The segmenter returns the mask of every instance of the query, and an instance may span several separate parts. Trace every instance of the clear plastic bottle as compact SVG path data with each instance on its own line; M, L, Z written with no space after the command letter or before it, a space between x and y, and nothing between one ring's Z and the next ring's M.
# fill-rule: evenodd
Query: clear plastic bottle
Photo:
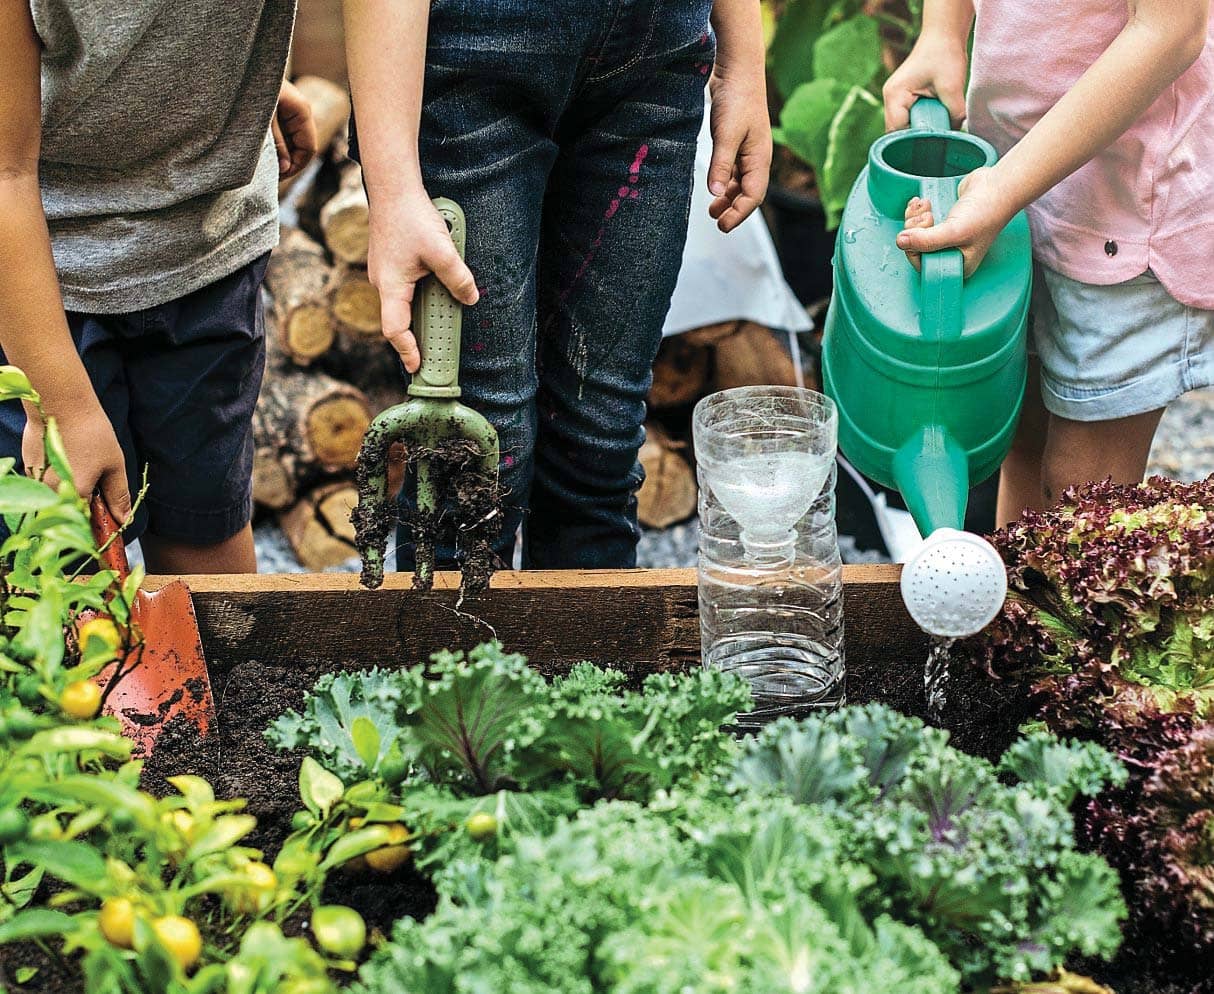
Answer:
M700 496L699 597L704 665L741 673L750 681L756 709L739 720L739 727L755 728L781 715L799 716L839 706L844 701L843 606L842 576L835 521L835 503L837 418L833 403L823 395L799 388L749 387L716 393L697 404L693 422Z

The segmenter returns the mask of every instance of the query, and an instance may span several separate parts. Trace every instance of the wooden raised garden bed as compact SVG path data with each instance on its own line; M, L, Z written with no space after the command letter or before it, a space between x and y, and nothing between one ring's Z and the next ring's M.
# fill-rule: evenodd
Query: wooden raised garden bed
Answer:
M419 663L439 648L467 649L496 637L509 651L521 652L545 675L559 674L583 659L626 671L635 684L652 672L683 670L700 665L700 633L694 570L633 570L619 571L499 572L489 591L459 605L457 574L438 574L432 594L413 591L409 575L388 575L381 590L363 590L352 573L189 577L218 705L219 731L212 749L200 750L196 741L170 727L148 770L153 778L189 771L212 779L220 796L244 796L268 833L296 810L298 757L273 752L261 735L270 722L288 708L297 708L320 674L339 668L400 667ZM903 609L896 566L844 567L847 701L880 701L908 714L927 718L922 679L928 640ZM978 678L959 665L950 685L950 702L944 722L958 747L993 759L1006 749L1026 711L1022 692ZM166 581L151 577L151 588Z

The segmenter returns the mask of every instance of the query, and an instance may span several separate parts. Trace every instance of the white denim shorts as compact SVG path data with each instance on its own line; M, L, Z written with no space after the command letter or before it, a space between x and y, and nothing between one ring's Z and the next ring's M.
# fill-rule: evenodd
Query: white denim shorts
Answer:
M1191 308L1177 301L1150 271L1125 282L1104 286L1081 283L1039 264L1035 265L1029 327L1029 350L1042 361L1042 399L1049 412L1072 421L1111 421L1163 408L1186 392L1214 385L1214 311Z

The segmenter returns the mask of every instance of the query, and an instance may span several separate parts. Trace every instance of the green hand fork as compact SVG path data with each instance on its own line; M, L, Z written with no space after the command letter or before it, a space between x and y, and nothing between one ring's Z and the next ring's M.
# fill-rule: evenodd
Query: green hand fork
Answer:
M412 452L424 453L416 460L416 502L420 516L437 519L440 502L430 460L423 454L446 442L463 439L472 443L480 454L479 471L496 481L500 446L495 428L481 415L458 401L461 391L458 383L462 308L437 278L431 275L418 284L413 304L413 329L421 355L421 365L408 387L409 400L383 411L371 424L365 434L358 462L359 501L353 515L356 531L356 544L363 562L362 583L373 590L382 585L387 539L396 522L395 497L388 493L388 457L391 446L400 441ZM450 199L438 198L433 203L447 224L461 258L465 252L466 226L463 210ZM415 587L429 590L433 580L433 547L417 549Z

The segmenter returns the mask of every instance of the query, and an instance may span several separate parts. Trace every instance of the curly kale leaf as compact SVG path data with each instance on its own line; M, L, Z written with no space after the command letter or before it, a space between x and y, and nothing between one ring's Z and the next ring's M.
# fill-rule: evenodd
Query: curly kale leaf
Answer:
M1057 787L1002 784L991 764L949 747L944 736L927 731L919 723L872 704L800 723L781 722L751 743L738 763L734 784L780 794L831 813L844 841L844 856L873 870L879 885L865 898L870 912L887 911L902 921L919 925L974 985L1000 979L1027 980L1036 971L1058 966L1071 951L1114 949L1120 940L1116 924L1125 911L1111 873L1103 862L1087 863L1088 876L1074 880L1075 854L1068 791L1096 788L1113 765L1105 756L1082 748L1047 753L1045 737L1011 755L1026 776L1043 775L1030 764L1048 756ZM1080 883L1085 887L1085 902L1058 900ZM1020 945L1025 936L1037 936L1032 944Z
M1011 746L1001 759L999 770L1014 776L1022 782L1057 791L1062 804L1069 808L1077 796L1095 797L1108 787L1125 785L1127 778L1126 768L1106 750L1094 743L1064 742L1044 731L1034 731L1024 736Z
M290 710L275 720L265 733L267 740L281 750L305 749L347 785L372 777L400 735L400 716L415 707L419 698L420 678L411 671L387 671L372 669L356 673L330 673L322 676L305 699L303 714Z
M736 752L731 738L720 731L751 700L747 683L739 677L714 671L649 676L639 693L619 690L623 676L582 664L555 682L542 719L544 730L528 753L524 765L532 771L555 770L567 775L583 788L589 799L645 800L682 779L709 774L721 766Z
M557 825L549 836L520 839L514 852L493 863L482 861L450 865L438 879L442 899L436 913L419 926L404 922L361 970L359 994L397 990L437 991L604 992L788 992L831 994L846 990L886 994L914 990L923 994L957 994L959 979L940 952L917 930L882 919L866 932L859 957L828 909L790 883L780 888L776 872L761 873L772 898L759 900L736 884L737 873L717 877L706 872L699 843L658 814L626 802L599 805ZM740 866L793 865L794 856L813 852L793 845L795 834L781 829L759 844L769 850L767 856L740 855ZM806 825L818 818L810 812L785 804L783 814ZM728 827L722 823L707 832L711 839L724 839ZM744 820L760 817L757 798ZM776 838L790 844L782 852Z
M798 804L858 806L869 800L872 794L860 743L824 721L797 722L786 718L770 724L747 746L738 761L732 781L733 787L788 796Z
M549 692L541 674L530 668L522 655L505 653L498 643L480 645L469 653L442 651L433 656L416 710L407 716L407 739L434 782L456 784L476 794L488 794L518 785L513 755L536 740L543 730L536 711Z

